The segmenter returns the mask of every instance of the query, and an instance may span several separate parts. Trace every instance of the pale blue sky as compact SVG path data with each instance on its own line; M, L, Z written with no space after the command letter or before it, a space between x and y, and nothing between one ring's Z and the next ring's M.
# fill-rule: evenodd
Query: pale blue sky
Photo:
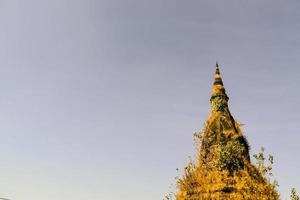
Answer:
M274 174L280 185L280 190L284 197L288 196L289 190L293 185L300 191L299 129L300 95L299 86L300 60L300 0L256 0L84 0L0 0L0 184L0 196L17 200L160 200L178 175L175 168L181 168L188 162L188 156L194 155L192 132L200 129L209 113L209 101L215 61L219 61L225 86L230 99L231 112L239 122L246 124L244 130L254 154L262 145L275 156Z

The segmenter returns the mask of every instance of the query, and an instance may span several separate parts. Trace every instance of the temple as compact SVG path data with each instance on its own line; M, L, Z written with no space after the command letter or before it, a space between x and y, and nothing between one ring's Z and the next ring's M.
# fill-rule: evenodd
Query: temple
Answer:
M227 96L221 75L218 63L216 65L214 81L212 89L212 94L210 100L211 112L201 132L197 136L201 141L199 145L199 153L196 161L189 163L185 170L184 176L178 180L178 191L176 196L176 200L194 200L217 199L267 199L271 200L280 199L275 185L271 183L257 167L251 163L249 153L249 146L247 140L241 130L240 126L231 114L228 105L229 97Z

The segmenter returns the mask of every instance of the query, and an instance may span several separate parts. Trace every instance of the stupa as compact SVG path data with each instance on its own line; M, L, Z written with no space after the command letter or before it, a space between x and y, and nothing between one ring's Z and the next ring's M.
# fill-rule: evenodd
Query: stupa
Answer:
M241 131L240 124L234 119L229 110L228 103L229 98L226 93L220 72L219 66L217 62L211 98L210 97L211 112L204 126L203 130L200 134L201 142L197 158L195 162L191 163L185 168L185 172L182 178L178 180L178 191L176 196L176 200L184 200L233 199L278 200L279 196L275 185L271 183L257 167L251 163L249 152L249 146L247 140Z

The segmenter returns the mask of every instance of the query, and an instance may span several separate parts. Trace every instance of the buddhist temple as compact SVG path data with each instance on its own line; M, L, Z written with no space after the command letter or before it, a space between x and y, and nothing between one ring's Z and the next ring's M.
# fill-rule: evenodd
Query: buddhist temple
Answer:
M178 190L175 200L187 200L226 199L248 199L275 200L280 198L274 184L270 183L270 180L265 177L255 165L251 163L249 152L249 145L246 138L243 134L239 124L230 113L228 104L229 98L226 93L218 64L216 64L215 74L210 101L211 108L211 112L202 130L198 136L202 139L199 145L199 149L196 161L190 163L185 169L183 177L177 180Z

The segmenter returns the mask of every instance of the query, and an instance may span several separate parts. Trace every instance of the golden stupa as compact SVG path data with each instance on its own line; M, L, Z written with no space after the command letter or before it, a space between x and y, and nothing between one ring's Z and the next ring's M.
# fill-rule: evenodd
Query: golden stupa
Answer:
M178 191L176 196L176 200L185 200L230 199L277 200L279 196L275 185L270 183L269 179L266 178L255 165L251 164L249 153L249 146L247 140L243 135L240 126L235 120L231 114L228 107L228 97L225 90L221 76L218 64L216 64L215 78L212 90L212 95L210 100L211 108L211 113L208 118L201 133L201 143L196 162L190 164L185 168L185 172L182 178L178 180Z

